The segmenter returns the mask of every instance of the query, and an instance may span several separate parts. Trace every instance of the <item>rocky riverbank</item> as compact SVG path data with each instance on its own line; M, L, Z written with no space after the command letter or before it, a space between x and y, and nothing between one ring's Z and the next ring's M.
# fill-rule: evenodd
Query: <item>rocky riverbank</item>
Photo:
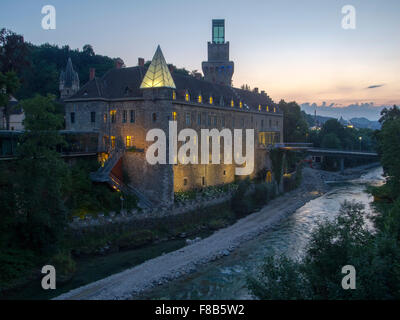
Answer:
M368 168L352 169L343 175L307 168L303 169L303 181L300 187L273 200L266 206L259 211L239 220L234 224L226 228L217 231L208 238L194 242L181 249L147 261L135 267L71 291L60 296L55 299L130 299L147 290L156 286L178 278L196 270L199 266L229 254L242 243L255 237L277 223L284 217L292 213L304 204L328 191L329 187L325 182L327 180L332 181L352 179L360 175Z

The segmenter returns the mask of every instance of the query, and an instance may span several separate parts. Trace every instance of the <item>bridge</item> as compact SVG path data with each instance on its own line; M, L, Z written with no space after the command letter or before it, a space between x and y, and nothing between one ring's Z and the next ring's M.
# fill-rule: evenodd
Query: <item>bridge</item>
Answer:
M306 152L311 155L316 156L328 156L335 157L340 159L340 169L342 173L344 169L344 158L358 158L369 159L374 160L374 159L378 160L379 158L378 153L374 152L361 151L349 150L331 149L325 148L314 148L312 143L284 143L280 144L276 144L272 147L285 150L302 151Z

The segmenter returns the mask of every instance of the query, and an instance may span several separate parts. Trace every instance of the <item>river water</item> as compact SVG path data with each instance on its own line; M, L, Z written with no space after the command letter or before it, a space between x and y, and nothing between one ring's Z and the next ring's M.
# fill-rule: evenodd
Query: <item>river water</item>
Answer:
M358 179L344 182L334 182L330 183L333 188L327 193L320 197L309 202L265 233L241 246L230 255L200 268L194 273L186 277L155 288L142 296L143 299L243 299L250 298L246 285L247 275L254 275L259 269L267 255L284 254L293 258L299 258L303 253L311 232L323 219L333 219L337 214L341 205L345 200L361 202L365 205L366 211L371 212L370 203L373 199L365 190L367 185L379 185L383 183L382 168L376 168L370 170Z

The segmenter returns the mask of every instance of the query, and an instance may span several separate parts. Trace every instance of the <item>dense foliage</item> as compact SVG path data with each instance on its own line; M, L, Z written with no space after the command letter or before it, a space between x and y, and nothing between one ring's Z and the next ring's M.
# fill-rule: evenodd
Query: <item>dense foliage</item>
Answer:
M260 274L249 279L248 285L255 296L261 299L400 299L400 195L398 182L400 178L400 135L399 114L398 107L388 110L384 110L382 120L382 130L377 134L383 167L388 180L384 186L372 188L375 199L374 205L379 212L378 216L368 217L362 205L349 202L343 204L338 216L332 221L325 221L313 232L304 256L301 260L293 260L284 256L271 256L267 258ZM356 270L356 290L343 290L341 282L344 276L340 271L344 265L353 265ZM374 224L374 231L367 227L366 219ZM340 129L333 122L330 126Z
M301 110L299 105L295 102L291 102L287 103L282 99L279 103L279 108L283 111L284 117L283 130L284 128L283 137L284 142L306 142L308 131L308 124L303 112Z
M76 49L72 49L67 45L60 47L56 45L44 44L38 46L24 41L23 37L9 30L3 29L0 32L0 72L5 73L13 71L17 74L22 84L16 94L17 99L23 99L32 97L36 94L46 95L49 94L59 95L59 81L60 71L65 69L68 58L71 58L74 68L78 73L81 84L86 83L89 79L89 68L96 68L96 76L101 76L115 65L115 59L105 56L95 54L94 50L91 45L85 45L82 50Z
M24 123L26 130L19 140L17 148L17 159L13 161L0 161L0 207L2 208L0 218L0 289L6 283L14 279L18 279L29 268L37 264L39 260L48 261L52 256L57 262L64 261L72 268L73 264L70 259L68 249L65 245L65 237L64 232L68 221L73 214L82 214L90 212L107 211L120 211L120 194L105 186L91 184L89 177L89 170L96 170L99 164L93 163L78 162L74 165L67 165L57 150L66 143L59 130L63 125L63 118L59 111L54 96L37 96L20 102L25 112L25 118ZM125 195L125 204L128 209L136 206L136 197Z

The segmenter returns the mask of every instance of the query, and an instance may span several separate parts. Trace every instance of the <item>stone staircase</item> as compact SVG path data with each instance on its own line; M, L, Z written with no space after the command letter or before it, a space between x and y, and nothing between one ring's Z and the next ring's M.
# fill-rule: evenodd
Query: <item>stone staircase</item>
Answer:
M150 209L153 207L153 203L147 199L147 197L142 193L138 190L130 185L125 184L119 179L114 175L111 172L109 175L109 180L107 181L112 187L116 188L116 189L128 194L134 194L138 199L138 205L143 209Z
M90 177L92 181L99 182L108 182L109 180L109 176L113 168L122 157L125 153L125 149L123 148L117 148L113 150L112 150L108 158L102 167L101 167L95 172L90 173Z

